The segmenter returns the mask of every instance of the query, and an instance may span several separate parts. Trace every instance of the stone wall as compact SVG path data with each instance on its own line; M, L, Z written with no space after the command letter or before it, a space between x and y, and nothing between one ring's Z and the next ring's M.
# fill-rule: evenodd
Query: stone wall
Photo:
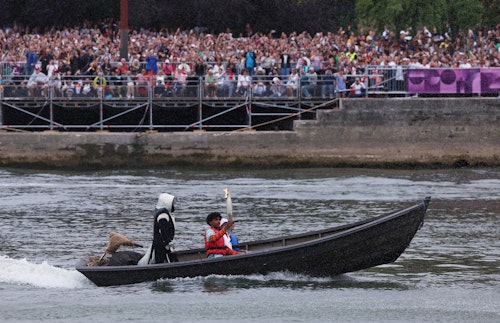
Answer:
M38 132L30 133L0 132L0 165L19 167L74 167L83 168L106 167L160 167L174 165L232 166L253 167L297 167L320 166L334 167L347 166L386 167L476 165L500 166L500 98L451 98L441 99L429 98L371 99L343 99L338 110L318 110L316 120L295 121L295 131L191 132L159 133L69 132Z

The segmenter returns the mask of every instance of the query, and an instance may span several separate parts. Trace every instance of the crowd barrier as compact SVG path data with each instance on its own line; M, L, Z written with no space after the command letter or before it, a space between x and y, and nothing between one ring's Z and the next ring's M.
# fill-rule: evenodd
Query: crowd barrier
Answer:
M239 82L238 77L219 79L211 79L207 77L188 77L181 81L169 76L146 76L139 79L135 77L129 79L125 77L114 75L54 75L50 77L42 76L30 81L31 75L10 75L2 79L0 94L2 98L88 98L116 99L147 98L221 98L238 98L245 97L277 99L282 98L305 99L310 98L323 99L344 96L350 92L349 86L353 83L356 78L360 78L365 86L367 95L382 92L389 95L393 92L404 92L405 81L395 78L396 73L392 71L382 71L375 69L369 69L366 74L354 75L350 74L341 76L337 73L330 75L317 75L317 79L313 81L304 76L300 77L294 82L289 82L289 75L253 75L245 82ZM339 77L343 77L343 86L337 86Z
M156 76L149 76L139 79L129 80L112 75L87 76L57 75L29 84L30 75L8 75L3 77L0 86L0 119L2 128L28 130L64 130L87 131L104 130L137 131L153 130L166 131L243 129L274 130L292 130L293 119L314 118L316 108L338 106L338 98L408 96L418 94L433 95L451 94L498 95L500 87L500 69L409 69L401 66L391 67L370 66L365 68L362 74L343 75L347 86L339 88L334 79L340 75L319 75L315 85L301 77L294 85L289 84L286 75L277 76L254 75L248 84L238 83L237 79L214 79L212 83L207 77L191 77L182 82L166 75L159 83ZM354 95L348 86L357 78L361 79L365 89L360 95Z

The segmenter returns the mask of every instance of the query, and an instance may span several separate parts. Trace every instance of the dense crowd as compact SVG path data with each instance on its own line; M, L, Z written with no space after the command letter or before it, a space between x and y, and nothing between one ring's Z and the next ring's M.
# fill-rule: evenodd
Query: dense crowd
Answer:
M395 31L386 29L382 31L341 29L337 32L319 32L312 35L307 32L277 33L273 31L266 34L259 32L235 35L229 30L219 34L211 34L197 28L183 31L133 29L129 31L127 59L120 58L120 42L118 26L108 20L98 25L84 24L78 27L54 28L44 32L19 26L8 27L0 30L0 58L3 80L12 75L25 75L27 83L32 75L40 73L48 78L57 77L60 87L64 85L60 75L87 76L95 86L109 81L104 78L119 75L130 88L122 95L133 96L136 92L142 76L154 76L159 83L174 79L180 92L184 89L190 77L205 77L207 92L214 93L223 83L222 78L234 81L235 88L227 91L244 90L247 80L259 75L270 76L271 84L283 86L283 93L297 88L289 81L311 72L320 76L341 73L352 75L362 75L367 66L401 66L421 68L434 67L500 67L500 23L494 30L474 29L456 33L450 29L440 31L434 28Z

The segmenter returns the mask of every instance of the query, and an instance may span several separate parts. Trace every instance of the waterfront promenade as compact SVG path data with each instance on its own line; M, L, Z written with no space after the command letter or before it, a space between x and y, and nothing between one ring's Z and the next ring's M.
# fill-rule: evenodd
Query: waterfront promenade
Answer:
M293 131L242 131L238 130L173 132L67 132L55 131L33 132L0 132L0 165L19 167L75 168L81 169L123 167L167 167L174 165L213 167L311 167L315 166L332 167L350 166L363 167L496 166L500 166L500 121L499 117L500 103L499 98L391 98L341 99L337 109L317 109L315 120L293 120Z

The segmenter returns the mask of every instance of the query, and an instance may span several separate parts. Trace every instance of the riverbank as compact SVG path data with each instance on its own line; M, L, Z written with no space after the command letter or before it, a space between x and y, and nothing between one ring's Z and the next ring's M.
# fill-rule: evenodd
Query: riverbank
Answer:
M228 167L409 167L496 166L500 165L500 100L495 98L424 98L370 99L345 99L340 102L340 110L318 110L316 120L295 120L293 131L176 132L166 133L145 132L137 133L95 132L33 132L28 133L0 132L0 165L5 167L92 168L135 167L161 167L173 165Z

